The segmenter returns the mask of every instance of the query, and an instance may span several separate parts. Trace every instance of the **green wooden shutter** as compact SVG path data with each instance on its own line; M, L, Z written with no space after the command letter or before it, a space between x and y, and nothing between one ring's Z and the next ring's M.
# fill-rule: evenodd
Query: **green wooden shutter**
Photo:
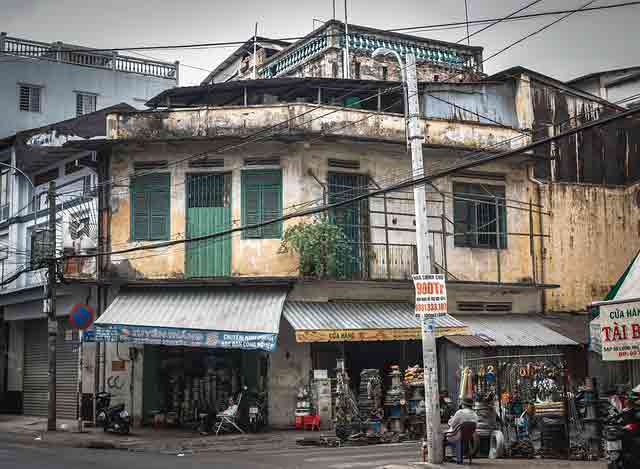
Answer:
M242 225L250 225L277 218L282 216L282 175L280 170L264 170L260 171L244 171L242 178ZM282 234L282 223L275 223L260 228L243 231L243 238L278 239Z
M474 235L470 234L471 231L476 231L474 226L475 214L475 207L474 203L467 200L461 200L456 197L460 197L466 199L470 199L469 190L466 184L457 183L453 185L454 199L454 245L463 247L473 245L473 241Z
M251 186L243 181L243 222L242 220L243 225L251 225L259 223L261 220L261 199L259 187ZM262 231L259 227L255 229L247 230L243 230L243 238L260 238Z
M147 193L139 189L138 184L134 184L131 191L132 197L132 203L131 238L132 240L148 239L149 232L148 231L149 225Z
M150 175L137 177L131 184L132 204L131 239L136 240L162 240L169 239L170 229L170 174L154 174Z
M280 185L277 186L268 186L263 188L262 193L262 221L272 220L278 218L282 215L282 208L281 204L282 200L281 187ZM262 238L268 239L279 238L281 237L281 232L282 222L272 224L262 227Z

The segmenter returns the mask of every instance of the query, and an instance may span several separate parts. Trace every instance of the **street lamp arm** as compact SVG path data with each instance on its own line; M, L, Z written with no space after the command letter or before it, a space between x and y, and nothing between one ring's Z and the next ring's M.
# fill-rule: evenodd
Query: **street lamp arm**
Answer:
M379 60L382 57L390 56L391 55L395 57L399 65L400 69L401 77L402 81L406 83L405 67L404 62L401 56L397 51L385 47L381 47L374 50L371 57L375 60Z
M22 171L21 169L16 166L7 163L1 162L0 161L0 166L8 167L9 168L13 169L21 174L27 180L34 190L35 190L35 186L34 184L27 174Z

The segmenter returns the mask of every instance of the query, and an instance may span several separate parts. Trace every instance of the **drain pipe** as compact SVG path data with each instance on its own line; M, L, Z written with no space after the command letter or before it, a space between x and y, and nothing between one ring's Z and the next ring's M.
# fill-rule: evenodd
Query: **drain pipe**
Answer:
M546 272L545 265L546 261L544 236L544 216L542 212L543 203L542 198L542 187L545 183L535 178L533 164L528 169L528 180L536 185L537 203L540 209L538 211L540 238L539 236L540 244L540 283L544 286L546 283ZM541 298L542 314L546 313L547 307L546 291L543 287L541 294Z

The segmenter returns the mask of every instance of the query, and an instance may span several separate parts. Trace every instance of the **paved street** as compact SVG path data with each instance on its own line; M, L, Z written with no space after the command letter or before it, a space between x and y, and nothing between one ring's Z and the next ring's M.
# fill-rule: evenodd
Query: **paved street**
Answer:
M415 444L384 445L372 447L330 448L306 448L248 451L226 453L208 452L182 455L134 452L115 450L99 450L37 447L21 445L16 443L0 444L0 468L43 469L83 469L89 467L96 469L140 469L144 468L165 469L199 468L218 469L260 468L271 469L349 469L366 468L408 469L410 462L419 459ZM582 468L603 468L604 464L541 460L529 461L500 461L478 460L473 465L483 469L496 468L500 469L551 468L577 469ZM446 467L459 467L448 463Z

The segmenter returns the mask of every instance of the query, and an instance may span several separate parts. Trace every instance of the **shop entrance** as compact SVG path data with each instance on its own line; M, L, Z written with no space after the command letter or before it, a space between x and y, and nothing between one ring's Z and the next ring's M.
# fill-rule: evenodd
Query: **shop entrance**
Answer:
M389 372L392 366L397 366L403 369L417 365L422 366L422 354L421 341L380 341L378 342L346 342L312 343L312 357L314 369L326 369L330 377L335 378L337 359L344 357L345 361L345 366L351 378L352 388L356 391L360 385L360 376L363 369L379 369L385 376Z
M229 405L230 399L236 401L243 392L242 402L239 408L241 422L246 419L247 405L254 394L259 393L266 399L268 363L267 352L224 349L150 345L144 348L145 359L143 383L143 401L144 423L149 424L157 423L168 426L193 427L198 423L200 414L207 413L214 415L226 409Z

